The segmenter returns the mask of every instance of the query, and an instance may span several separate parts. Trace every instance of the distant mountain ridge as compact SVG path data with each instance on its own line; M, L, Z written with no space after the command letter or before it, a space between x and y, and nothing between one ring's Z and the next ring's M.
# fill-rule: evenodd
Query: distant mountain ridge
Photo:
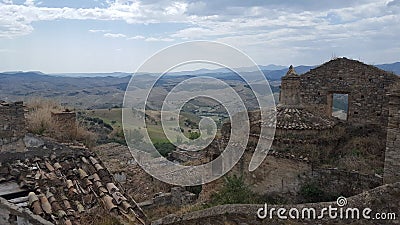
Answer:
M375 66L381 69L386 71L393 72L395 74L400 76L400 62L396 62L394 63L389 64L385 64L375 65Z
M63 77L79 78L86 77L117 77L121 78L133 75L135 73L121 72L116 72L94 73L56 73L46 74L39 71L10 71L8 72L1 72L0 74L6 74L10 75L15 74L22 75L43 75ZM247 67L235 68L234 70L238 72L254 72L259 68L266 76L268 78L272 80L277 80L286 74L288 66L277 65L273 64L269 64L268 66L258 65L258 68L254 67ZM215 74L219 74L232 73L232 71L226 68L219 68L217 69L200 69L191 71L187 71L171 72L167 74L170 76L194 75ZM400 76L400 62L396 62L392 63L373 65L386 71L392 72ZM303 74L318 66L314 66L301 65L299 66L295 66L295 69L298 74ZM148 74L153 74L151 73L145 73Z
M39 72L23 72L16 71L0 73L0 100L12 101L23 100L25 101L37 97L53 98L68 106L72 107L92 109L97 108L109 108L117 106L121 106L125 91L132 74L123 72L107 73L89 73L63 74L46 74ZM241 85L242 79L231 71L217 70L198 70L193 73L185 72L167 74L159 84L161 85L160 91L167 91L176 84L188 78L199 76L210 76L224 81L233 87ZM284 68L277 70L269 70L264 68L280 68L275 66L260 67L265 76L270 82L272 91L278 94L281 77L286 74L288 68ZM400 62L395 63L378 65L376 66L382 69L392 71L398 75L400 74ZM140 87L148 84L151 80L151 76L155 76L157 74L141 74L136 81L136 86ZM249 68L244 68L240 74L249 79L256 78L258 73L254 71L248 73ZM297 66L295 68L298 74L302 74L317 66Z

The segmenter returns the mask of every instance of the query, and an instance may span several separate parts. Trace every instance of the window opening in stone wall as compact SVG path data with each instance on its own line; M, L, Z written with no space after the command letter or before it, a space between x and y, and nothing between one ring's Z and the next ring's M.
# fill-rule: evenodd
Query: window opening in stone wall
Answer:
M348 94L341 94L335 93L331 96L333 97L332 110L332 116L335 117L336 117L342 120L347 120L348 116Z

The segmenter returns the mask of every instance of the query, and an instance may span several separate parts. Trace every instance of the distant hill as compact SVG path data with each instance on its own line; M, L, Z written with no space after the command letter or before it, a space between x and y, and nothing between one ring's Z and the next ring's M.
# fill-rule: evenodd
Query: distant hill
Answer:
M40 97L51 98L57 100L62 104L72 107L83 108L108 108L121 105L125 90L130 77L70 77L52 76L37 72L10 72L6 73L0 73L0 100L12 101L23 100L25 101L31 98Z
M397 62L389 64L383 64L377 65L375 66L381 69L392 72L400 76L400 62Z
M128 83L132 74L122 72L108 73L86 73L64 74L54 74L50 75L39 72L27 72L15 71L0 73L0 100L12 101L23 100L25 101L31 98L38 97L43 97L57 99L60 103L72 107L93 109L96 108L109 108L122 105L123 96ZM186 72L175 73L166 75L158 84L164 91L168 91L178 83L186 79L197 76L210 76L224 81L233 87L243 85L243 80L234 73L221 69L216 70L197 70L192 73ZM272 85L271 88L275 94L279 91L280 78L287 73L287 68L275 70L262 69L262 72ZM400 74L400 62L389 64L382 64L376 66L382 69L393 72L398 75ZM142 74L137 81L135 86L145 86L149 81L152 74ZM298 66L294 68L298 74L302 74L317 66ZM241 74L250 79L256 77L257 72L251 71L245 71L250 69L244 68ZM272 65L260 68L278 68L281 66Z
M263 70L263 72L267 78L267 79L272 80L279 80L287 73L288 69L289 68L284 68L286 69L274 70ZM298 74L302 74L307 72L311 69L315 68L317 66L306 66L300 65L302 66L296 66L295 69Z

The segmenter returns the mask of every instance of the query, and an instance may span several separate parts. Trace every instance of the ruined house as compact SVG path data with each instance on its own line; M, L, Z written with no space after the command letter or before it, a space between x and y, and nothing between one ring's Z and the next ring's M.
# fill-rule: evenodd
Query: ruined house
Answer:
M345 58L337 58L326 63L299 76L293 75L282 77L282 83L281 104L291 104L300 105L308 109L312 112L328 116L332 115L333 94L344 94L348 95L348 111L347 122L362 123L362 124L369 123L378 124L386 127L388 119L388 112L389 98L387 95L390 91L392 85L400 78L392 73L385 71L373 66L362 63L358 61Z
M330 61L302 75L297 75L291 67L288 74L282 78L282 89L280 95L280 104L304 108L315 114L317 114L327 117L332 117L333 103L333 94L343 94L348 95L347 124L370 124L383 131L386 137L385 166L384 177L385 183L391 183L396 181L400 181L400 176L398 172L400 169L400 116L399 112L400 108L400 79L397 75L363 63L345 58L339 58Z
M253 173L246 170L253 151L258 140L261 127L269 128L275 125L271 120L261 121L258 112L251 112L249 117L251 125L250 143L243 157L234 168L232 172L243 174L247 182L253 185L255 191L264 194L277 194L281 193L294 199L304 183L311 182L319 184L328 193L354 195L378 186L383 183L382 175L386 182L393 181L399 181L400 161L399 146L399 93L393 90L399 87L394 85L400 78L394 74L357 61L344 58L338 58L325 63L306 73L299 75L292 66L282 78L280 98L276 113L276 128L274 141L266 159ZM376 169L379 173L362 173L356 170L348 169L338 169L337 161L349 151L354 151L346 147L346 143L351 143L352 140L364 140L371 136L378 141L371 151L377 166L368 170ZM333 116L333 94L343 94L348 96L348 105L347 116L345 120L341 120ZM222 133L228 141L230 127L228 123L223 127ZM386 171L382 171L384 162Z

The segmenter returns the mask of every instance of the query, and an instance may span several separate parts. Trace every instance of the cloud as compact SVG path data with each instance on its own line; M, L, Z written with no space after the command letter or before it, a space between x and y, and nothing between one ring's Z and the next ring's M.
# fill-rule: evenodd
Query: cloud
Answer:
M26 0L24 4L25 5L29 7L31 7L35 5L35 4L34 0Z
M3 3L6 4L13 4L13 1L11 0L3 0Z
M7 0L7 3L0 3L0 37L6 37L10 38L30 34L34 29L34 21L73 20L123 21L129 24L144 24L149 31L150 37L145 37L141 35L131 36L125 34L113 33L108 30L88 30L92 33L99 33L107 37L119 38L129 40L143 40L149 42L167 42L183 40L206 39L222 41L237 47L243 47L264 55L259 49L278 50L294 57L302 56L308 52L311 56L313 51L332 51L328 49L339 48L349 52L355 45L363 49L375 39L381 48L393 49L400 48L397 39L400 33L400 0L349 0L345 1L317 0L300 1L296 0L256 0L252 1L234 0L203 0L199 1L189 0L107 0L103 8L95 8L47 7L39 4L13 5L11 1Z
M170 42L175 40L171 38L162 38L148 37L150 38L146 38L145 41L150 42Z
M0 37L7 37L11 38L17 36L26 35L33 31L32 23L38 21L48 21L64 19L73 20L89 20L112 21L124 21L129 24L147 24L167 22L181 22L185 21L184 13L185 9L184 5L173 2L167 2L163 4L148 5L135 1L115 1L105 8L80 8L62 7L62 8L33 5L32 1L28 0L28 5L14 5L11 0L0 4Z
M94 33L104 33L109 32L109 30L97 29L92 29L88 30L89 32Z
M145 37L140 35L135 35L137 36L129 37L128 36L127 40L134 40L145 39Z
M115 38L125 38L128 37L124 34L118 33L106 33L105 32L104 37Z

